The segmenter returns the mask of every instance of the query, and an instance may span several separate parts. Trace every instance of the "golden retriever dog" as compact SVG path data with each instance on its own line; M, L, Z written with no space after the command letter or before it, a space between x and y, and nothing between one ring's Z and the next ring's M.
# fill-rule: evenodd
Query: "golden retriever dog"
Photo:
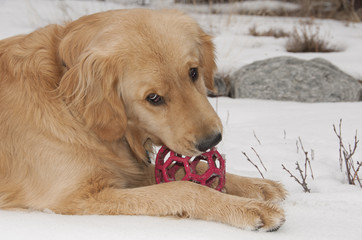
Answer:
M218 144L221 140L222 124L206 97L206 89L213 89L213 76L215 69L213 40L190 17L175 10L116 10L89 15L64 25L49 25L27 35L17 36L0 41L0 209L29 209L38 210L49 209L58 214L81 214L175 216L220 222L245 229L270 231L277 230L284 222L284 211L276 204L285 198L286 192L280 184L269 180L250 178L227 174L226 178L225 193L187 181L155 184L154 167L149 161L148 152L152 152L153 146L164 145L182 155L196 155Z

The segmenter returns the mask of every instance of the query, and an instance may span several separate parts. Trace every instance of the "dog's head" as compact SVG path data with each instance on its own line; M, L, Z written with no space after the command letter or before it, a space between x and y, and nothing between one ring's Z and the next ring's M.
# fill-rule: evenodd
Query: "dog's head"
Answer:
M62 78L59 89L67 98L69 103L74 105L77 112L87 126L105 141L113 141L125 136L132 150L140 157L145 155L145 143L149 141L156 145L164 144L176 152L185 155L194 155L213 147L221 140L222 126L220 120L208 101L205 88L213 89L213 76L215 68L214 55L214 47L209 36L189 17L177 11L167 10L160 11L142 10L129 10L127 11L112 11L86 17L70 24L67 33L61 43L59 50L59 55L69 69Z

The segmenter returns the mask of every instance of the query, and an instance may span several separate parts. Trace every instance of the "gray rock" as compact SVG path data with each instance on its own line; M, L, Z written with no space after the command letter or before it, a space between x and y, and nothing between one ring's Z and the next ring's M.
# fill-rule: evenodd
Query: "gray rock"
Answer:
M318 58L307 61L291 57L278 57L252 63L241 68L234 73L230 78L231 89L230 93L231 97L238 98L249 98L308 102L329 102L352 101L362 101L362 84L355 79L324 59Z

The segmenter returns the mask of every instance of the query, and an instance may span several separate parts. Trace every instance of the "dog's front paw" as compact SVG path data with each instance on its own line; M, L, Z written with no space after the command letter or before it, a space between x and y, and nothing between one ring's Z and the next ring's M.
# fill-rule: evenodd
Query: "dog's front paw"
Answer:
M268 232L277 230L282 226L285 221L285 215L284 210L277 206L273 204L269 203L264 203L262 207L257 210L261 211L259 213L259 217L260 215L262 225L260 226L260 230L268 231Z
M260 202L252 202L247 208L244 212L244 220L248 221L247 225L242 228L253 230L258 230L265 231L269 232L278 230L282 226L285 221L285 215L283 210L279 207L275 205L270 203Z
M231 174L227 174L226 185L226 192L230 194L238 196L247 198L251 198L265 201L276 202L280 202L286 198L287 193L283 185L277 182L270 180L254 178L243 177Z
M243 229L250 230L274 231L280 228L280 227L285 221L284 211L277 205L271 202L230 195L219 192L207 187L192 183L179 181L180 182L169 183L168 187L176 184L180 185L180 189L184 185L190 185L185 189L181 196L188 196L186 201L175 201L181 204L179 209L182 214L176 214L185 217L215 221L223 223ZM184 205L185 203L192 203L192 199L196 201L190 205Z
M261 200L275 202L279 202L285 200L287 193L283 185L277 182L271 180L263 179L258 179L261 181L257 183L255 187L260 191L258 191L259 197Z

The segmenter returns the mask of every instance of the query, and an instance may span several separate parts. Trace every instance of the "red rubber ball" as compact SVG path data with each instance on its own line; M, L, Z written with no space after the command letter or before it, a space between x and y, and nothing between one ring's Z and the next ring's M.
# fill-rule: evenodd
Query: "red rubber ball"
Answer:
M162 183L181 180L186 181L190 181L213 188L220 191L224 188L225 182L225 161L219 152L214 148L195 157L182 156L163 146L158 152L155 163L155 176L157 184ZM200 164L202 162L205 164Z

